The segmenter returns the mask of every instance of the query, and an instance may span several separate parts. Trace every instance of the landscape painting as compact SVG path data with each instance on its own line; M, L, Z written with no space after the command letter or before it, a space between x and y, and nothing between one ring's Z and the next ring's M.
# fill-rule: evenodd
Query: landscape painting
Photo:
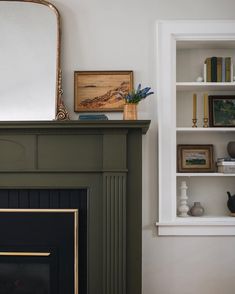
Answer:
M214 167L213 160L213 146L211 145L179 145L177 146L178 156L178 171L181 172L210 172L214 170L213 167Z
M235 127L235 97L234 95L228 96L227 95L221 96L216 95L212 96L209 96L209 111L210 127Z
M104 112L115 111L123 111L124 101L123 97L129 92L133 89L133 71L75 71L74 76L74 110L77 112L99 112L106 111Z
M184 163L185 167L199 167L207 165L208 151L193 150L193 151L184 150L184 159L185 159Z

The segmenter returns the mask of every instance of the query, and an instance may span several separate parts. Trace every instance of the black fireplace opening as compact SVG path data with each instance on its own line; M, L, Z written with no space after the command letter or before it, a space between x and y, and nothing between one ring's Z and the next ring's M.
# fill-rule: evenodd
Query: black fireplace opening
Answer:
M87 293L87 189L2 189L0 192L0 237L0 270L0 294L76 294ZM76 214L77 218L78 227L76 225Z
M19 256L10 255L8 256L0 256L0 293L3 294L48 294L57 291L56 287L57 285L56 281L57 277L57 268L52 263L51 258L36 256L21 257Z

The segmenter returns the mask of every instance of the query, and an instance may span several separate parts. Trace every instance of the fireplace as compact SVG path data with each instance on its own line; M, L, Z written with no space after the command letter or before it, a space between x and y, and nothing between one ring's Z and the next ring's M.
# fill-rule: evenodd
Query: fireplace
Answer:
M5 286L5 292L14 288L15 293L28 294L35 285L40 294L65 294L141 294L141 180L142 136L148 129L149 121L137 121L77 122L6 122L0 124L0 227L0 236L10 235L10 240L0 237L0 288ZM74 212L78 213L78 250L74 244L76 239L74 217ZM47 245L45 232L40 231L40 221L48 230L49 243ZM57 243L57 233L62 236L65 245ZM30 233L28 223L33 227ZM22 236L26 236L26 240L22 241ZM4 273L10 273L8 279ZM54 225L60 226L55 230ZM41 234L34 234L39 230ZM53 220L58 217L58 222Z

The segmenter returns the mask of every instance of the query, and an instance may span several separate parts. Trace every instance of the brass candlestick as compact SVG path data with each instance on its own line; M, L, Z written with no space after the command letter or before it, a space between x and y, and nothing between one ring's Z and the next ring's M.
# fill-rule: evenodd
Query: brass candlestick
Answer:
M197 119L192 118L194 119L192 119L193 124L192 127L195 128L197 127Z
M203 121L204 122L203 126L204 128L208 128L209 126L208 122L208 118L204 118Z

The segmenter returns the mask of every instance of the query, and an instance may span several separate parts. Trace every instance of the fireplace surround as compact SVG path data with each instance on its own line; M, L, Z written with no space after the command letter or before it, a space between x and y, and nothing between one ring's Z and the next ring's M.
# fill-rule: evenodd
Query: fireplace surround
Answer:
M84 122L78 121L58 122L0 122L0 189L12 191L11 195L17 190L47 190L56 189L60 190L81 189L85 190L87 202L86 227L87 232L86 239L87 250L86 254L86 288L82 294L141 294L141 249L142 213L142 135L147 132L150 121L92 121ZM5 198L0 195L0 202L2 208L22 208L23 204L19 204L18 196L10 196ZM26 209L34 208L36 201L32 195L31 204ZM62 201L66 209L66 197L62 197ZM5 201L3 206L1 201Z

